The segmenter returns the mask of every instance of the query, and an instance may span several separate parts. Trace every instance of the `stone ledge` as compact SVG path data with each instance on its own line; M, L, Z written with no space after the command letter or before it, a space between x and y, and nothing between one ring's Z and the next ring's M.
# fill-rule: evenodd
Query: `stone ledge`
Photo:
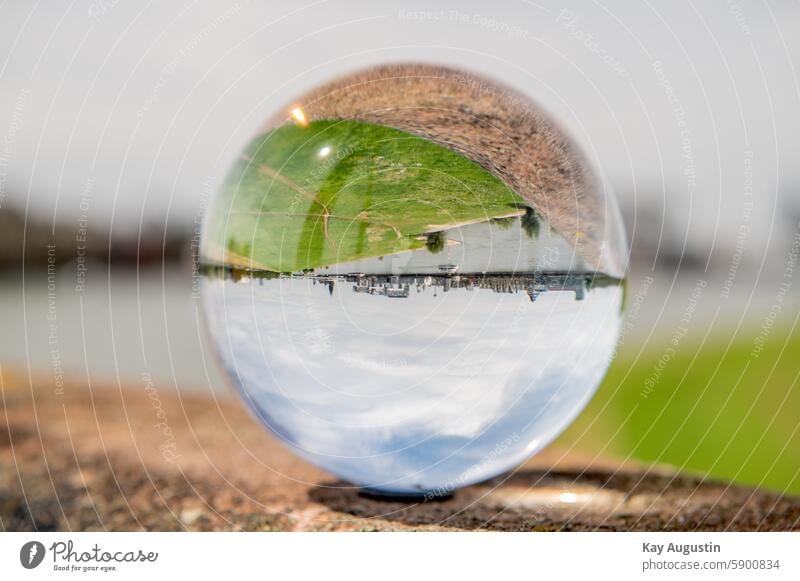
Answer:
M172 388L154 386L146 381L123 389L111 384L89 387L69 381L59 393L47 379L28 379L5 374L1 378L3 413L0 417L0 531L40 530L490 530L519 531L564 530L800 530L800 500L779 494L672 473L668 469L627 465L549 449L509 475L456 492L452 498L421 503L402 503L371 499L295 457L264 432L234 399L180 395Z

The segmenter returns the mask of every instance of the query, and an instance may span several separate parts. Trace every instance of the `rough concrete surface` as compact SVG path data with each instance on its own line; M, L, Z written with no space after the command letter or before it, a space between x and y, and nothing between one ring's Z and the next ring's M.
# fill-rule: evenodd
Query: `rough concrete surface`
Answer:
M674 473L665 468L624 465L608 460L550 448L510 474L457 492L450 498L419 502L399 502L369 498L292 455L250 418L236 399L181 395L171 386L154 385L146 376L135 385L65 383L60 389L49 379L4 373L0 378L3 410L0 416L0 531L46 530L466 530L541 531L556 530L800 530L800 499Z

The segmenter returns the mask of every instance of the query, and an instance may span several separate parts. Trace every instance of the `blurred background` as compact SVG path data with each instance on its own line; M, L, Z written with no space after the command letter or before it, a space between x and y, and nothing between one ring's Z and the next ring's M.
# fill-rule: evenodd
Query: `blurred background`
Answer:
M527 93L546 108L576 138L600 170L621 205L631 246L626 325L609 376L584 414L554 445L591 454L672 464L684 470L795 493L800 492L800 343L797 263L800 247L800 5L796 1L556 2L401 1L135 2L127 0L11 1L0 6L0 361L2 372L47 378L58 386L65 377L143 391L151 378L161 390L230 397L204 340L192 257L199 241L201 217L230 163L261 123L304 91L339 74L377 63L415 61L448 64L491 76Z

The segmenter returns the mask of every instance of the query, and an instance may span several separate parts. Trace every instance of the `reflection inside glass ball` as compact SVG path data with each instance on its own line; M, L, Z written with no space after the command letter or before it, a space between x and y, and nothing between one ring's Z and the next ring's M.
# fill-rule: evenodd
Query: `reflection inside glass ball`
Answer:
M397 65L362 71L323 86L298 100L265 126L238 157L207 216L201 248L204 305L210 333L233 384L263 424L301 456L351 483L379 492L405 494L446 492L508 471L552 441L583 408L599 384L610 361L620 329L626 249L615 203L571 141L526 97L484 79L459 71L423 65Z

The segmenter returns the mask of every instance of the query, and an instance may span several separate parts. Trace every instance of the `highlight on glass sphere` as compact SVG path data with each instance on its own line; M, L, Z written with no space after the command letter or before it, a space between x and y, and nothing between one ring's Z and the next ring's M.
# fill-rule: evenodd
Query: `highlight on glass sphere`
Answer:
M235 161L206 218L200 252L203 302L210 335L231 382L260 421L300 456L348 482L378 494L419 495L451 491L507 472L547 445L578 415L599 385L610 362L621 327L626 249L617 205L591 165L560 128L528 97L480 76L444 67L408 64L372 68L340 78L300 97L260 129Z

